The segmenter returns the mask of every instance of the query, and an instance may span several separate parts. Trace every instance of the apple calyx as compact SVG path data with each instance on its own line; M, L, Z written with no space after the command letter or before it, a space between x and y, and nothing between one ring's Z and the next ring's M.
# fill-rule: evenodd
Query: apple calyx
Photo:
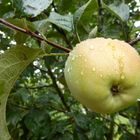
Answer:
M113 96L118 95L119 91L120 93L120 89L119 85L113 85L111 88L111 92Z
M109 90L111 90L111 94L114 96L116 96L122 93L125 89L124 87L119 84L114 84L116 85L112 85L111 89Z

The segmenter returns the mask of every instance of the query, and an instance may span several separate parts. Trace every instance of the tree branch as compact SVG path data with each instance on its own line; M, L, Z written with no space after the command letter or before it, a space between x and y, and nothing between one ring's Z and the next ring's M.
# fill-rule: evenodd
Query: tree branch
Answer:
M16 26L13 24L12 24L1 18L0 19L0 23L8 27L9 28L16 30L29 35L39 40L40 41L44 41L50 45L54 47L62 50L66 52L70 52L71 50L62 46L59 45L46 39L39 35L29 30L21 28L21 27Z
M22 28L14 25L15 24L12 24L1 18L0 19L0 23L8 27L9 28L13 29L18 31L29 35L39 40L40 41L44 41L50 45L54 47L62 50L69 53L71 50L62 46L59 45L46 39L39 35L33 32ZM102 13L101 0L98 0L99 9L98 12L99 15L98 16L99 23L98 26L99 30L98 28L99 32L101 30L102 18L101 19ZM137 37L137 38L129 42L130 45L134 45L138 42L140 41L140 37Z
M112 117L110 114L110 121L111 119L110 124L109 133L107 135L107 140L113 140L114 130L114 126L115 128L114 124L115 126L114 121L114 114Z
M98 1L98 32L101 32L102 28L103 21L102 14L102 0L98 0L97 3Z
M135 45L139 40L140 42L140 36L135 39L129 42L130 45Z
M57 84L57 83L56 79L51 70L50 66L46 67L49 68L47 70L45 69L40 68L37 66L33 66L36 68L41 70L42 72L47 73L48 73L50 77L57 92L63 104L68 112L70 111L70 107L68 106L63 96L63 94Z
M57 91L60 98L63 104L69 113L70 109L70 108L67 104L64 98L63 94L57 84L57 83L56 79L51 70L50 66L46 67L48 68L48 73L50 76L52 80L53 84L55 87L56 91Z

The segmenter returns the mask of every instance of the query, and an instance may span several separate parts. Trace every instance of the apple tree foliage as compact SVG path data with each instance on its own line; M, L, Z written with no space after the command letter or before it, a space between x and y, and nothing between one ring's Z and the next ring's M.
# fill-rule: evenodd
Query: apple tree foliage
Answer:
M63 70L69 51L79 42L88 38L92 38L101 36L106 37L121 39L131 43L138 51L140 47L139 40L140 26L135 26L137 21L140 21L140 4L133 0L78 0L10 0L0 0L0 140L84 140L125 140L140 139L140 104L139 100L132 106L115 114L107 115L98 114L89 110L83 106L72 97L65 81Z

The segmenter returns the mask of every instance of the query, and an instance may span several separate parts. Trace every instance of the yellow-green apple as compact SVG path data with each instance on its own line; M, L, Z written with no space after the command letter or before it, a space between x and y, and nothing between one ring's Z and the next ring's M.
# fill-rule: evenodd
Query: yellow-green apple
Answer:
M127 107L133 104L137 99L140 95L140 59L139 55L135 49L126 42L115 39L96 38L94 39L88 39L76 45L76 46L70 53L66 62L64 72L66 81L69 88L73 96L84 105L92 110L96 112L103 113L112 113L118 111Z

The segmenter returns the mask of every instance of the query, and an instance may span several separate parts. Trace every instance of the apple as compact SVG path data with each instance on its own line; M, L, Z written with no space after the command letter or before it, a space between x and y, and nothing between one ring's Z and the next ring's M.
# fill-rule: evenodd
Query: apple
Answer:
M99 113L108 114L116 112L129 106L136 102L136 101L140 96L140 59L139 55L135 49L127 43L116 39L95 38L93 39L88 39L77 44L75 48L71 51L66 62L64 72L65 77L68 87L70 90L72 95L85 106L94 111Z

